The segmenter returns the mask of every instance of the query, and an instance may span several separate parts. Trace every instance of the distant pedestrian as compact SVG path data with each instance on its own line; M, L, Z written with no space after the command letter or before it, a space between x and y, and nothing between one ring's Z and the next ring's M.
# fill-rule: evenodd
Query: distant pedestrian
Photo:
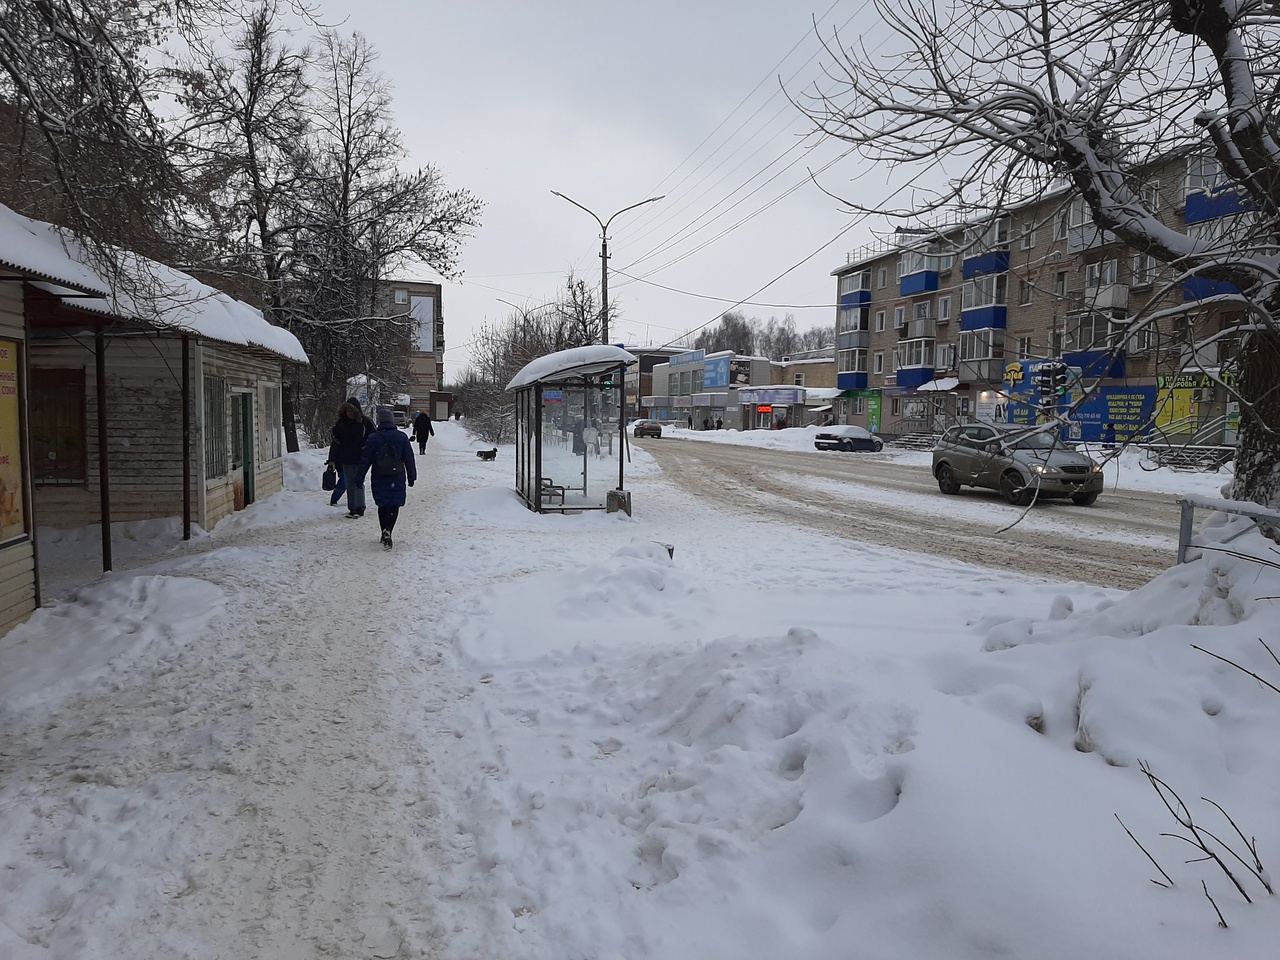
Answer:
M688 414L687 421L688 429L693 430L693 419L692 414Z
M391 410L381 407L378 411L377 428L365 441L359 466L359 476L362 482L365 473L369 471L371 493L377 507L381 533L381 540L384 550L393 549L392 532L398 518L399 508L406 503L406 485L412 487L416 479L416 466L409 438L396 426Z
M704 416L703 423L703 430L705 431L710 430L711 426L710 418Z
M361 458L366 438L377 430L374 423L364 415L357 397L350 397L339 409L339 417L331 431L331 437L335 444L335 463L342 475L346 487L348 518L362 517L367 509L363 481L364 471L361 466Z
M584 426L583 431L583 438L584 448L591 450L597 457L600 451L599 440L599 431L593 420Z
M419 446L419 454L423 456L429 438L434 435L433 423L429 415L425 411L419 410L414 420L413 427L413 434Z
M723 423L722 418L718 417L715 422L715 429L719 430L723 429Z

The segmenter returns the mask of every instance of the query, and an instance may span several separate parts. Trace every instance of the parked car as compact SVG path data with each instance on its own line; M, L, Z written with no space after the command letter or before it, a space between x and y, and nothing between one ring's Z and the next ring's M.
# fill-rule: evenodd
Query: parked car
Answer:
M659 421L645 419L634 421L633 428L633 433L635 437L656 437L660 438L662 435L662 427Z
M393 407L392 413L394 423L401 428L409 425L408 411Z
M1009 503L1023 507L1036 498L1070 498L1074 503L1084 506L1093 504L1103 489L1104 480L1101 466L1049 431L1032 427L999 427L986 424L965 424L948 428L933 449L932 469L942 494L957 494L965 485L998 490Z
M865 428L854 425L834 425L821 428L814 438L814 447L819 450L864 451L879 452L883 447L883 441Z

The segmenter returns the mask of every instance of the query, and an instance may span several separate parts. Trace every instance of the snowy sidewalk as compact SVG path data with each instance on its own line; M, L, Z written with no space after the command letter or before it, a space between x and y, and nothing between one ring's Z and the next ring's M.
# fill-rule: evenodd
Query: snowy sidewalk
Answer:
M407 663L399 644L409 625L424 636L436 611L430 592L438 570L431 537L451 488L434 450L420 460L420 478L399 521L396 551L385 555L377 543L376 519L346 520L336 508L311 520L215 535L197 541L155 577L132 572L84 592L89 601L58 611L72 619L109 611L123 589L132 615L116 619L121 636L136 637L140 655L59 704L47 690L10 706L1 774L5 872L0 877L0 957L71 957L157 957L200 956L290 958L374 956L422 955L435 921L420 893L440 859L430 767L421 747L436 735L429 713L415 730L391 713L391 697L404 673L430 669L426 663ZM45 798L28 810L14 800L26 795ZM118 655L118 639L103 637Z

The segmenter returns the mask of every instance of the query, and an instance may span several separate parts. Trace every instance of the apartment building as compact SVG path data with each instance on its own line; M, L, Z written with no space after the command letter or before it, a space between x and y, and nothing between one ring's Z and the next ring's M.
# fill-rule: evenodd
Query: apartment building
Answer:
M1034 386L1037 371L1047 364L1067 364L1071 385L1054 412L1067 419L1072 439L1099 440L1107 423L1114 424L1117 438L1155 438L1212 443L1234 443L1238 409L1220 383L1230 381L1236 339L1221 334L1236 325L1240 314L1211 305L1193 306L1222 289L1200 279L1185 279L1094 225L1084 202L1065 190L984 221L900 228L893 240L859 250L833 271L837 284L837 418L889 435L937 432L956 421L1035 423L1047 417ZM1184 231L1223 231L1241 210L1238 194L1225 184L1212 159L1175 157L1150 170L1142 189L1161 222ZM1182 315L1135 327L1131 320L1182 302L1194 305Z
M374 309L378 316L391 317L408 315L415 323L406 357L405 383L396 385L411 397L411 406L425 408L431 395L441 391L444 380L444 324L441 283L404 280L379 281L374 294Z

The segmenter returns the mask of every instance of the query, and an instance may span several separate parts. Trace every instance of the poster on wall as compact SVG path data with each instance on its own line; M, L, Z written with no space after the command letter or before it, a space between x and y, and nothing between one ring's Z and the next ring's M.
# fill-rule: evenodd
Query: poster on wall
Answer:
M418 343L417 350L425 352L434 352L435 314L435 298L427 296L411 296L410 316L418 322Z
M20 415L18 369L18 347L15 342L0 340L0 541L12 539L26 533L23 491L21 420Z
M704 365L704 378L703 383L704 389L724 388L729 386L730 378L730 361L727 356L706 361Z
M738 386L749 385L751 381L751 360L735 360L729 361L729 384Z

